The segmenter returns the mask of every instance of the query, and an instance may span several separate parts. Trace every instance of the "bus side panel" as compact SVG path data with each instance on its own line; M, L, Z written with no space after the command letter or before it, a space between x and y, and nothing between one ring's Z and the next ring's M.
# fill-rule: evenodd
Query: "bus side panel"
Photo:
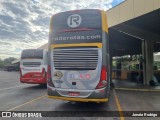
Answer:
M110 91L111 74L111 70L110 72L112 66L110 62L110 56L111 58L110 53L110 49L109 40L108 29L107 16L105 11L101 11L102 19L102 31L103 29L102 36L103 39L102 40L103 45L102 50L103 51L102 56L103 54L102 59L102 63L105 67L106 65L107 71L106 70L107 74L106 72L107 75L107 83L108 81L107 87L108 91L107 89L108 94Z

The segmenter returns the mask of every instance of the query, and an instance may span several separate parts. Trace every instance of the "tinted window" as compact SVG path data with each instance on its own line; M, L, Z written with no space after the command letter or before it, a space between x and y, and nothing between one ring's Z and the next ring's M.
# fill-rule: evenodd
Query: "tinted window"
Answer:
M23 66L32 67L36 67L41 65L41 62L23 62Z
M99 10L94 10L86 9L88 10L83 10L73 11L63 12L55 15L52 20L51 23L52 23L51 26L50 38L51 44L57 44L70 43L74 43L97 42L102 42L102 28L101 11Z
M38 59L43 59L43 50L35 49L26 49L28 50L23 50L21 55L21 59L33 58Z
M53 17L52 25L54 32L60 32L65 29L71 29L72 26L68 26L71 24L75 22L75 24L78 23L76 24L80 23L78 27L75 28L90 28L97 29L101 30L101 26L102 22L101 17L101 11L99 10L95 10L85 9L87 10L72 11L64 12L57 14ZM77 17L79 18L76 18Z

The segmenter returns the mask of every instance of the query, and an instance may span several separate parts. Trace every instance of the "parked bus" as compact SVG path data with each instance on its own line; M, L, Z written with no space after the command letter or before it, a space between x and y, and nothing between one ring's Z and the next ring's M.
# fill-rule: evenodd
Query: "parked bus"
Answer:
M109 97L110 89L110 72L109 53L109 49L108 28L107 23L106 12L101 10L93 9L86 9L82 10L77 10L64 12L53 15L50 22L49 45L48 77L47 83L48 93L49 98L65 100L70 101L93 102L107 102Z
M40 49L26 49L22 51L20 65L20 80L22 83L37 84L46 84L47 78L47 58L48 54L46 50Z
M4 71L8 71L9 72L14 71L18 71L19 70L19 66L17 65L8 65L4 66Z

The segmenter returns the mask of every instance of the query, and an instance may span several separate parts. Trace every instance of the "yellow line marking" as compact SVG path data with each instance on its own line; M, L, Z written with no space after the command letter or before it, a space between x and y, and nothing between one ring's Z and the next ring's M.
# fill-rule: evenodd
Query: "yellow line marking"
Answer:
M47 96L48 95L44 95L42 96L41 96L32 100L29 101L17 106L12 108L6 111L10 111L16 109L25 105L33 102L43 98Z
M117 107L119 112L120 118L120 120L125 120L124 116L123 115L122 109L120 105L120 103L116 94L115 90L113 88L114 95L116 102Z
M1 91L14 88L25 86L29 86L27 85L18 85L20 86L16 86L7 88L0 89L0 91Z
M80 46L97 46L98 48L102 48L102 43L79 43L75 44L53 44L50 46L52 50L52 48L66 47Z
M160 92L160 89L155 90L151 89L140 89L128 88L115 88L116 90L120 90L133 91L137 91L150 92Z

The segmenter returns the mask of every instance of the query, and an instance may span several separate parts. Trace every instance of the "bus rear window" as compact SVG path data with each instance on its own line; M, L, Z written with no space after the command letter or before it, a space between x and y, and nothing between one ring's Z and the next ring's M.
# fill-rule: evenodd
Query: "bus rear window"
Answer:
M76 20L80 20L78 21L80 26L76 27L76 29L84 29L85 27L85 30L101 30L102 23L101 16L101 12L99 10L95 10L91 9L93 10L87 9L89 10L82 10L75 12L74 11L70 11L63 13L56 14L53 18L53 21L51 21L53 26L50 27L54 29L54 32L60 32L66 30L70 30L70 29L74 30L75 28L74 28L74 24L71 22L76 22L77 24Z
M25 49L27 50L23 50L21 55L21 59L31 59L29 58L38 59L43 59L43 50L39 49Z
M23 62L23 66L30 67L37 67L41 65L41 62Z

